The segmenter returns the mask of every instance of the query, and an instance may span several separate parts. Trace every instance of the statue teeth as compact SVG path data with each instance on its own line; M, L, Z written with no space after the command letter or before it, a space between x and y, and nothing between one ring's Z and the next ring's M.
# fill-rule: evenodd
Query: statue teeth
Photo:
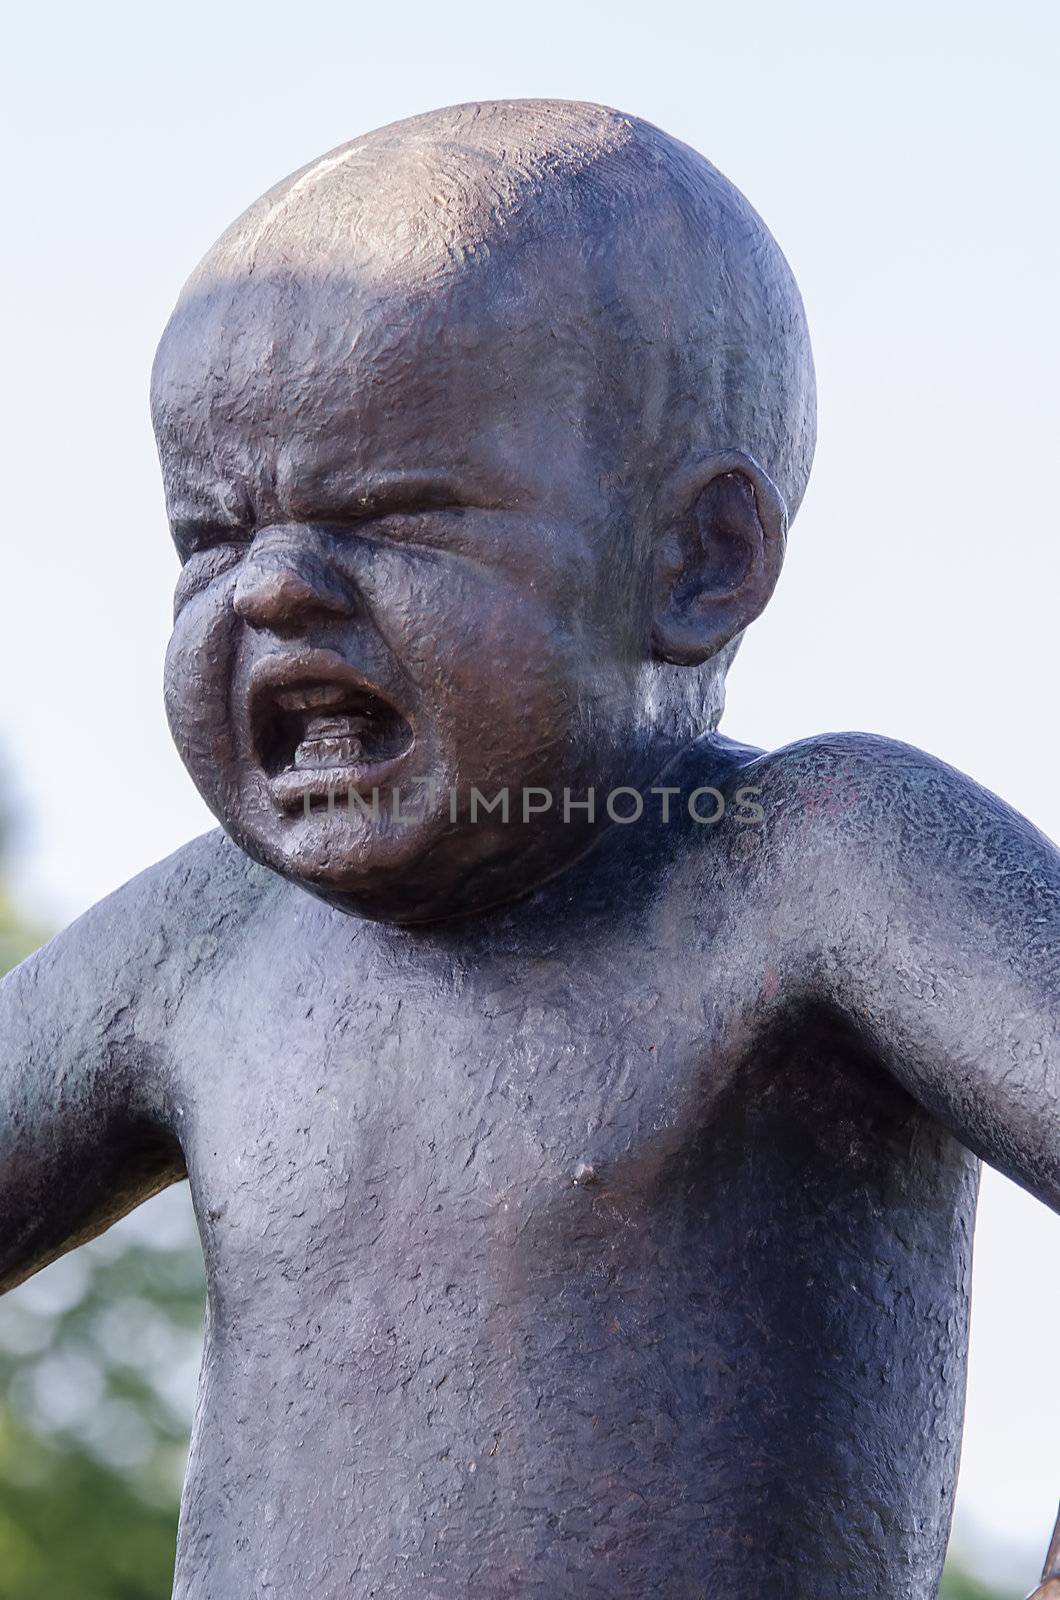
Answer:
M294 712L303 712L339 707L347 696L347 692L338 684L319 684L302 686L279 691L276 696L276 702L282 710Z
M336 766L361 761L364 755L363 745L360 739L352 737L337 738L316 738L303 740L295 750L294 762L295 768Z
M337 766L361 761L364 756L363 734L368 720L364 716L352 715L317 716L310 718L294 754L294 764L296 768Z

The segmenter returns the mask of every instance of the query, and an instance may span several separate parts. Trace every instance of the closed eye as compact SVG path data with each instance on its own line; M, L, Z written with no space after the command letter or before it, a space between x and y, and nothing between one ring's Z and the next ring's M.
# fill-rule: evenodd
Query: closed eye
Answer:
M434 505L361 515L351 514L321 517L319 524L338 536L351 535L365 539L423 546L429 548L444 548L458 542L458 529L474 508L455 503Z
M175 619L190 600L239 564L248 546L248 541L232 542L231 540L194 550L183 562L174 593L173 611Z
M182 564L187 563L193 556L209 551L228 547L249 545L253 536L253 530L245 526L196 520L182 520L171 523L171 533Z

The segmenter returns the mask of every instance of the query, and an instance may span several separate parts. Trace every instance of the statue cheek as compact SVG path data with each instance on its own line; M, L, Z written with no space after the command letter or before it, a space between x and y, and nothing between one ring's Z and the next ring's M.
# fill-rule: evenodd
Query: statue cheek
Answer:
M234 752L229 709L239 625L230 604L234 574L226 582L212 584L186 602L175 625L167 651L164 672L164 696L167 717L176 746L201 791L206 788L202 780L212 771L217 774L231 765Z

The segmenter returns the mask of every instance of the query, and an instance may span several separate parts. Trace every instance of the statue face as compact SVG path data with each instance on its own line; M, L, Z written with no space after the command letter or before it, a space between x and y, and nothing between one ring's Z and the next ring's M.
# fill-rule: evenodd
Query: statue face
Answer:
M589 433L592 306L571 336L554 322L542 283L509 280L487 267L440 293L387 293L332 279L251 279L210 285L180 306L162 342L155 374L155 412L173 532L183 563L166 671L166 703L174 738L198 788L227 830L254 858L349 910L409 921L473 909L521 892L586 849L593 827L582 810L563 818L563 789L574 798L638 780L649 625L647 585L609 489L606 437L623 420L596 417ZM488 800L508 789L509 821L473 801L473 788Z

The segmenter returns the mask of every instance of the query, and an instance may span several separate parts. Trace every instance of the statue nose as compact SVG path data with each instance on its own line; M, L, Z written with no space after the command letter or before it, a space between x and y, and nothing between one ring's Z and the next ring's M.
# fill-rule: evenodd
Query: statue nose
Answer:
M320 552L290 539L272 536L270 531L254 546L242 565L233 597L234 609L243 620L256 629L282 632L321 617L351 616L356 608L353 592Z

